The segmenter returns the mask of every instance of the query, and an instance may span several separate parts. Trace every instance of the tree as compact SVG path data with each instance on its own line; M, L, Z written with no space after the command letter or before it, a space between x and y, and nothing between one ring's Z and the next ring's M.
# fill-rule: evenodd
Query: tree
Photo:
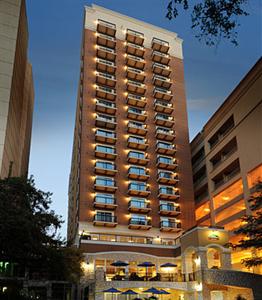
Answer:
M248 258L242 260L242 263L248 268L261 265L262 263L262 258L261 254L262 246L262 182L258 182L256 186L255 190L249 200L250 206L252 213L251 215L245 216L242 218L243 224L240 228L235 231L236 234L244 234L244 239L240 240L238 244L234 245L235 248L246 249L252 249L254 254L252 257Z
M51 193L42 191L36 188L33 178L28 179L19 177L11 177L0 180L0 261L19 265L20 269L23 268L29 270L30 274L36 271L48 279L77 281L82 274L80 263L82 259L82 255L79 250L68 246L58 233L63 222L60 216L56 215L54 211L50 209L51 201Z
M248 14L244 7L248 2L248 0L197 0L195 4L193 4L188 0L171 0L168 4L166 17L170 20L178 16L178 10L179 4L185 10L191 10L191 28L196 31L196 38L201 41L202 40L209 46L217 45L221 39L231 40L229 41L235 45L238 45L237 38L238 33L237 29L240 25L238 17L247 16Z

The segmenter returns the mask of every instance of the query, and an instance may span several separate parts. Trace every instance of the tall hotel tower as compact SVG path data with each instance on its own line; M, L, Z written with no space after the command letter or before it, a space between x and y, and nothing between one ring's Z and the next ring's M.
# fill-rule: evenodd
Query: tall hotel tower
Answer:
M173 256L177 238L186 230L195 225L192 176L183 68L182 41L177 34L103 8L95 5L85 8L84 27L81 54L81 68L76 115L71 172L70 176L69 199L68 238L77 243L88 253L111 251L133 251L168 257Z

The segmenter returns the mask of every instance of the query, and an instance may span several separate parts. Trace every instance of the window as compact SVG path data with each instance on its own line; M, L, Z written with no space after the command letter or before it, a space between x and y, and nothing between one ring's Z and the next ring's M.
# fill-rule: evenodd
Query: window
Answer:
M173 177L173 173L172 172L160 171L159 174L159 178L161 178L172 179Z
M196 207L195 214L197 222L199 220L210 213L210 204L208 200L207 202L203 204L197 208Z
M146 183L142 182L131 182L129 185L129 189L141 191L145 191L147 190L147 186Z
M115 108L116 104L115 106L115 103L99 99L96 101L97 104L109 107Z
M133 197L130 199L129 206L139 208L147 208L147 203L145 198L141 198Z
M131 136L128 138L128 142L138 143L142 144L145 144L145 139L140 137Z
M113 204L115 203L115 199L113 195L111 194L97 193L99 194L96 194L95 198L95 202L100 203L109 204Z
M129 157L141 159L145 159L146 157L145 158L145 153L141 152L133 151L129 151L128 156Z
M98 168L109 170L115 170L115 164L110 162L104 161L96 161L95 167Z
M116 122L116 118L108 115L102 114L97 114L97 117L96 118L100 120L102 120L108 122Z
M157 113L156 116L157 119L169 120L173 120L173 117L170 116L166 114L163 114Z
M247 176L248 183L248 187L251 188L255 186L258 182L258 181L262 181L262 163L261 165L249 172Z
M176 208L177 207L173 204L175 203L168 202L160 201L160 210L170 211L174 211Z
M159 189L159 193L164 194L168 194L172 195L175 194L174 189L173 191L173 187L165 186L161 186Z
M160 156L158 156L158 162L169 164L172 164L173 163L173 159L168 157Z
M220 212L215 214L215 222L218 223L242 211L245 211L246 209L245 203L244 200L241 200L236 203L235 203L231 206L225 209L224 209Z
M216 209L225 204L236 198L238 196L242 194L243 192L243 186L241 178L240 180L239 180L231 185L223 191L213 197L214 209Z
M130 224L142 225L146 225L147 224L147 220L146 216L142 215L137 215L133 214L131 215Z
M101 130L102 129L97 129L96 131L96 135L102 136L106 137L115 138L116 136L115 132L111 131Z
M144 168L140 167L130 167L129 169L129 173L141 175L146 175L146 170Z
M134 107L128 107L128 112L133 113L140 114L144 114L145 111Z
M146 127L143 123L131 121L129 121L128 125L129 127L140 128L144 129Z
M158 142L157 143L157 147L160 148L169 149L173 149L174 147L174 145L170 143Z
M113 222L115 219L115 217L114 217L112 212L97 211L95 216L95 220L97 221L108 222Z
M161 226L164 227L170 227L174 228L177 227L176 219L173 218L161 217Z
M105 146L101 145L96 145L95 151L106 153L116 154L114 153L116 152L114 147Z
M114 179L109 177L105 177L97 176L95 182L96 185L105 186L114 186L115 184Z

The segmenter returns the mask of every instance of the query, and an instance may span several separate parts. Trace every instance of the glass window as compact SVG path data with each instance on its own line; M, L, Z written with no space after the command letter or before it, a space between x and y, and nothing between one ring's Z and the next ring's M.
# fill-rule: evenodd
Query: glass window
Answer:
M100 193L96 194L95 198L95 202L102 203L110 204L114 204L115 200L113 195L111 194Z
M144 159L145 157L145 153L133 151L129 151L129 152L128 156L131 157L135 158Z
M145 191L146 189L146 183L142 182L131 182L129 185L129 189L138 190Z
M95 150L101 152L106 153L110 153L115 154L115 148L113 147L98 145L97 144Z
M158 161L163 163L172 164L173 162L172 158L161 156L159 156L158 159Z
M107 186L114 186L114 179L109 177L103 177L97 176L96 179L95 183L96 185Z
M114 217L112 213L110 212L97 211L95 217L96 220L99 221L108 222L112 222L114 219Z
M213 197L214 209L216 209L221 206L229 202L235 198L243 193L243 187L242 180L240 179L221 192L217 195Z
M109 170L114 170L115 168L115 167L114 163L109 162L105 161L96 161L95 167Z
M173 149L173 144L161 142L158 142L157 145L159 148L172 149Z
M111 137L115 138L116 135L115 132L109 131L98 129L96 131L96 135L107 137Z
M146 170L144 168L140 167L130 167L129 169L129 173L141 175L146 175Z
M144 111L140 109L133 107L128 107L128 112L139 114L143 114Z
M247 177L248 183L248 187L251 188L257 184L259 182L257 181L262 181L262 165L259 166L253 170L248 173Z
M242 211L245 211L246 207L244 201L245 200L241 200L236 203L235 203L231 206L225 209L224 209L220 212L215 214L215 222L217 223L223 221L223 220L228 218Z
M144 144L145 143L145 139L143 138L132 136L131 135L128 139L129 142L142 143Z
M130 200L129 205L133 207L141 208L145 208L147 207L147 203L145 198L141 198L133 197Z
M208 200L207 202L203 204L197 208L196 208L195 212L196 220L198 220L202 218L210 213L210 203Z
M161 186L159 189L159 192L165 194L174 194L174 191L172 187L165 186Z
M115 122L116 118L108 115L102 114L97 114L97 118L101 120Z

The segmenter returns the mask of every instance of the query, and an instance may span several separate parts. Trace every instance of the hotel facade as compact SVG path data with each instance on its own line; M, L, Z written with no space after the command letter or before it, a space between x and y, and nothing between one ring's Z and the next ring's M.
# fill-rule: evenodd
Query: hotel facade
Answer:
M239 293L238 284L231 282L231 286L222 291L215 285L223 276L211 278L215 271L209 269L221 267L224 271L230 269L230 249L223 247L228 240L227 232L222 229L196 228L190 146L189 141L183 69L182 40L174 33L97 6L85 7L81 55L81 63L69 189L68 218L68 239L84 251L85 257L83 265L85 274L81 282L79 299L92 300L127 299L123 292L129 289L141 297L153 295L145 290L152 287L165 291L167 295L161 295L163 300L204 299L229 299ZM249 299L253 299L250 281L242 291ZM118 289L115 295L106 291L111 288ZM201 269L208 269L205 275ZM208 277L209 283L205 283Z
M241 223L241 217L251 213L248 201L255 189L257 183L262 180L262 99L261 95L262 77L262 59L259 59L256 63L213 115L204 126L202 131L197 135L191 143L193 175L196 210L196 220L198 225L207 226L220 226L229 231L230 236L229 241L235 244L243 237L233 233ZM250 250L232 252L232 264L235 269L262 273L261 267L249 270L245 269L241 263L241 260L252 255Z
M14 176L26 176L28 169L31 137L34 96L32 73L32 68L27 56L28 42L28 34L26 10L24 0L16 0L12 1L2 0L0 3L0 99L0 178L4 178L9 175Z

